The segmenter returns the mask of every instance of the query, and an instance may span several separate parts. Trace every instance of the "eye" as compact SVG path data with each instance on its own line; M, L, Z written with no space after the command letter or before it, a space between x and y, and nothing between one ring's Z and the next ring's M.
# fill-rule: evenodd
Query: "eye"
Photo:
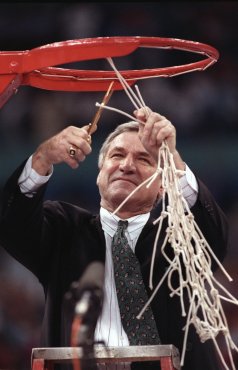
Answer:
M145 157L139 157L139 161L146 164L151 165L151 162L149 158Z
M123 154L118 152L114 152L116 153L112 153L110 157L113 158L122 158L123 156Z

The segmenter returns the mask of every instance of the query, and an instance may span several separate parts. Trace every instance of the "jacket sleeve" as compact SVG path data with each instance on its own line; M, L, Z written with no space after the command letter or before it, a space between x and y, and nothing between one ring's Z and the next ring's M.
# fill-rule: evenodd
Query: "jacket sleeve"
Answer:
M0 220L0 243L3 248L18 261L35 273L37 273L37 266L39 263L39 245L41 237L41 231L43 219L43 200L46 188L46 185L43 185L34 197L30 198L21 193L18 183L18 179L24 167L25 161L12 175L8 180L3 190L2 203L2 208Z

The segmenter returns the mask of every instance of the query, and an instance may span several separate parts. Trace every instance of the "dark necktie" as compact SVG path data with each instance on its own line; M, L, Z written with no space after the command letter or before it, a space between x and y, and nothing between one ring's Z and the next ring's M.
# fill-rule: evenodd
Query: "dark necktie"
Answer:
M125 235L125 231L128 225L128 221L119 220L118 227L112 241L112 254L114 266L114 272L116 288L122 323L125 331L127 333L130 345L150 345L161 344L153 315L150 305L139 320L136 317L149 299L143 282L139 262L136 256L131 249Z

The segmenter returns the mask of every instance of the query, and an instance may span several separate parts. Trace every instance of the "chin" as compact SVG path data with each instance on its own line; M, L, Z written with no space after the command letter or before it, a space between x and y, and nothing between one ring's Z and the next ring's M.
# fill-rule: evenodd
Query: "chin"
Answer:
M122 193L117 195L119 196L115 196L114 195L113 200L114 207L118 207L131 193L132 192L126 192ZM124 207L126 207L127 203L128 205L131 204L133 201L133 205L134 204L139 202L139 199L134 197L136 196L134 195L130 198L129 198L127 202L126 202Z
M107 201L107 203L113 205L113 208L117 208L132 192L137 187L133 184L128 182L125 185L125 181L123 185L123 186L116 184L116 183L109 185L107 189L104 189L103 193L104 197ZM141 192L136 192L128 201L129 203L132 199L134 203L137 200L139 202L141 198L139 194Z

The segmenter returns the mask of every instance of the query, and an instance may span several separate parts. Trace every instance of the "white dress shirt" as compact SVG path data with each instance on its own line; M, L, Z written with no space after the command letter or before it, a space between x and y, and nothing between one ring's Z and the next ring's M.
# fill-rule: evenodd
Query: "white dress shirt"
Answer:
M105 274L104 299L102 313L98 321L95 332L95 341L103 341L108 346L128 346L129 344L128 338L123 328L121 320L115 285L111 247L112 239L116 231L120 218L103 208L100 208L100 218L105 236L106 246ZM128 226L126 232L126 236L130 246L134 253L137 240L145 224L149 220L150 213L135 216L128 219Z
M106 241L105 279L104 292L104 299L102 312L98 320L95 332L95 340L104 342L106 346L128 346L129 344L128 338L122 326L117 298L113 270L113 264L111 252L111 244L113 235L116 231L119 218L102 207L100 210L100 217ZM18 181L22 193L29 197L33 197L39 187L48 181L53 172L53 166L51 173L47 176L40 176L32 167L32 157L30 157L27 162ZM190 208L195 204L197 198L198 186L196 179L194 175L187 165L186 166L185 175L180 178L179 181L183 195L187 202ZM135 246L139 236L151 213L147 213L128 218L128 227L126 231L126 235L131 248L135 252Z

